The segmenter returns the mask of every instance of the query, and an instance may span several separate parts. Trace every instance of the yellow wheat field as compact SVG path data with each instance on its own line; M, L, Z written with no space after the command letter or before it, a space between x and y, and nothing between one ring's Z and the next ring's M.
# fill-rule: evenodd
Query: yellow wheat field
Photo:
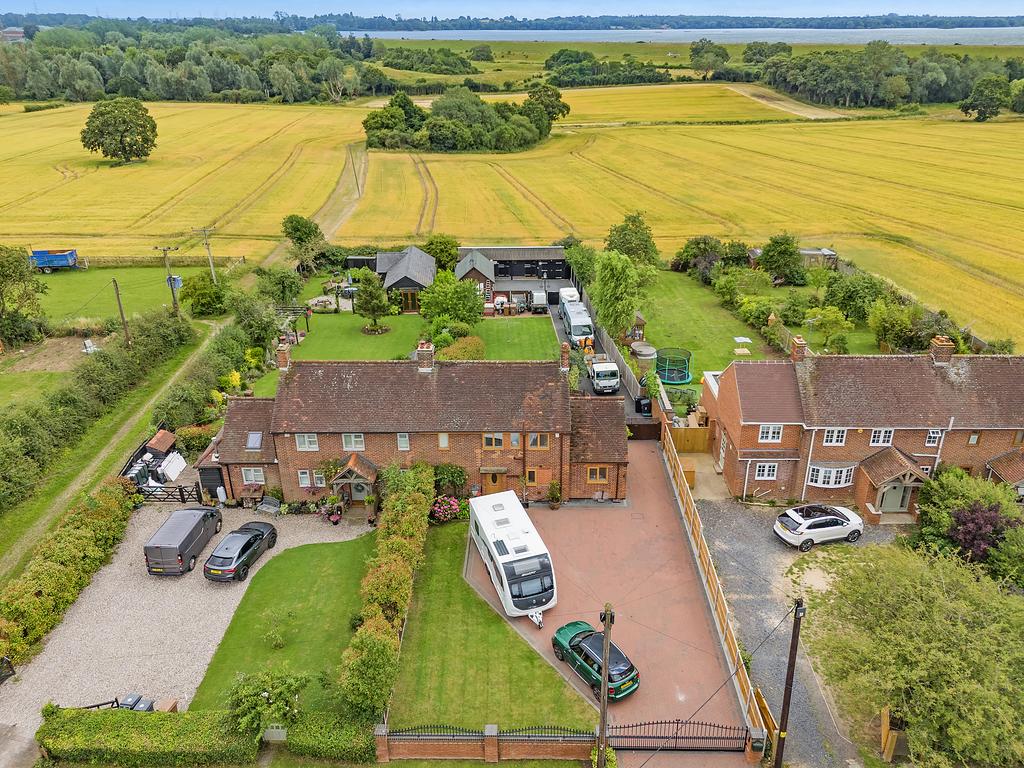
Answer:
M930 304L946 308L982 335L1024 337L1024 120L1010 118L987 124L927 118L878 121L722 126L609 127L560 131L536 150L512 155L423 155L371 152L370 179L359 209L335 236L343 243L363 242L379 233L410 240L429 231L446 231L467 242L547 243L571 231L586 240L597 241L627 210L644 209L666 256L690 236L706 233L758 242L783 229L798 234L807 245L826 246L895 281Z
M78 247L79 253L96 262L151 257L153 245L180 244L184 255L202 253L201 245L187 234L192 226L217 226L213 246L217 258L245 255L260 258L273 249L280 235L280 219L290 212L313 214L331 194L346 163L348 144L361 139L362 110L297 106L230 105L173 103L148 105L158 125L158 143L149 161L116 167L81 148L78 135L88 113L89 104L30 114L8 114L0 117L0 166L5 184L0 185L0 241L40 247Z

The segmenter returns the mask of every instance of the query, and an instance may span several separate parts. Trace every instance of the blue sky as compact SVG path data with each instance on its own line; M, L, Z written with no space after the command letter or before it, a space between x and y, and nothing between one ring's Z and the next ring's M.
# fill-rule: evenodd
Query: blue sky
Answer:
M162 16L171 17L194 16L268 16L278 9L307 16L316 13L349 11L366 16L400 13L409 17L429 15L448 17L464 15L497 17L510 14L520 17L544 17L558 15L638 13L753 15L792 16L855 15L889 13L952 15L1007 15L1024 14L1024 5L1018 0L980 0L971 4L949 0L839 0L826 4L809 0L712 0L708 3L685 5L664 0L648 0L637 4L608 0L489 0L485 2L472 2L465 0L437 0L432 3L412 0L389 0L384 3L368 0L353 0L343 5L308 0L286 3L273 0L83 0L18 0L7 5L7 11L67 12L87 13L108 16Z

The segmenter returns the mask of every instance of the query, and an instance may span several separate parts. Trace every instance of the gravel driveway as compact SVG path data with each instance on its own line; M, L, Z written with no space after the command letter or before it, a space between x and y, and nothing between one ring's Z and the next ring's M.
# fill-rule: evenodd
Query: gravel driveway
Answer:
M99 571L66 615L61 625L51 633L43 651L28 664L18 669L18 676L0 687L0 768L31 767L37 756L33 735L41 720L40 709L48 700L66 706L90 705L135 691L151 698L176 698L185 707L193 696L251 578L247 582L214 583L204 579L199 569L182 577L159 577L147 575L142 555L143 546L174 506L152 505L137 510L111 563ZM278 535L277 547L263 555L252 570L253 576L274 554L301 544L347 541L369 531L365 523L326 525L319 517L303 515L275 519ZM224 529L203 552L205 557L223 534L254 518L252 510L224 509Z
M707 542L712 551L716 567L727 594L735 628L744 647L751 652L789 611L797 594L785 573L800 553L779 540L770 530L780 509L748 506L729 500L719 501L697 500ZM835 768L862 764L856 749L836 728L801 643L790 713L785 758L787 764L804 768ZM774 714L779 717L783 695L792 621L790 616L752 659L751 674L755 684L761 687ZM885 543L900 531L894 526L866 525L862 543Z

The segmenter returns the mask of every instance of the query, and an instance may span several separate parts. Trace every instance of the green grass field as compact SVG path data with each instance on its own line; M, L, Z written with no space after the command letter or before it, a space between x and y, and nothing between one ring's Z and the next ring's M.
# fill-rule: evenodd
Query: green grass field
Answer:
M488 318L483 320L474 327L474 333L485 341L485 360L556 360L559 356L559 345L550 316L506 318Z
M359 585L365 571L365 561L372 553L375 539L372 534L348 542L305 545L279 553L255 574L219 645L191 704L189 709L224 709L226 697L238 674L263 669L288 670L293 673L309 675L311 682L303 694L303 707L312 710L333 710L332 695L319 680L322 673L333 677L341 653L352 636L350 619L361 607ZM269 630L276 630L285 643L282 648L274 648L265 636Z
M4 405L40 395L51 389L61 382L66 377L64 373L53 371L27 371L11 372L4 367L0 367L0 408Z
M164 267L142 267L93 268L85 270L66 271L40 276L48 290L42 297L42 306L52 324L80 318L102 318L117 317L118 313L116 301L111 281L116 278L126 314L130 315L150 310L161 305L171 306L172 301ZM204 267L190 266L174 266L172 261L172 273L184 277L203 271Z
M414 597L403 642L399 676L393 696L389 722L393 728L436 723L478 728L491 722L505 728L546 723L592 728L598 713L483 600L461 577L468 530L466 523L455 523L429 530L426 563L417 576Z
M310 320L310 331L303 343L293 348L292 358L300 360L386 360L409 355L415 348L423 327L423 319L418 315L406 314L385 318L381 322L392 329L383 335L366 335L360 330L370 322L364 318L350 313L334 314L314 314ZM300 319L298 327L305 331L305 322Z

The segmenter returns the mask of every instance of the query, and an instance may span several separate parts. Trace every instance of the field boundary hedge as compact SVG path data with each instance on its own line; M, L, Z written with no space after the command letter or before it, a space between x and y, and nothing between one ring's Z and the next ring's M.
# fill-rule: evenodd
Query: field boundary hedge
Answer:
M386 709L397 678L402 628L411 603L414 573L423 563L430 508L434 497L434 471L428 464L417 464L404 471L393 465L380 472L384 500L379 525L376 553L369 562L361 590L363 599L362 622L342 655L340 677L341 692L346 702L361 714L371 719L380 717Z
M43 709L44 720L35 737L49 759L81 763L115 764L124 768L147 768L151 766L185 767L200 765L234 765L254 763L258 757L259 740L239 733L233 726L225 713L217 711L189 711L181 713L142 713L121 709L91 710L62 709L49 705Z
M286 746L289 752L297 755L341 761L349 763L370 763L375 761L376 755L375 739L372 726L364 723L352 723L339 716L320 712L306 712L301 715L298 721L288 727Z
M91 580L92 575L104 565L122 538L133 510L139 500L131 482L114 478L73 506L70 512L41 542L23 572L0 592L0 656L9 656L14 662L21 662L31 657L38 648L38 643L61 622L64 614Z

